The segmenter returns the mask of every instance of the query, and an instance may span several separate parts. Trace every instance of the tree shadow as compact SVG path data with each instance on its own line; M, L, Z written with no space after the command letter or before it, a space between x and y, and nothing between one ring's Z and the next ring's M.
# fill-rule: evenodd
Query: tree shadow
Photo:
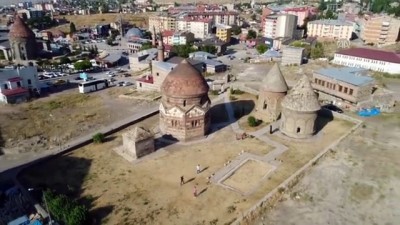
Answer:
M74 89L78 89L78 83L64 83L66 84L58 85L53 85L41 90L40 95L40 97L46 97L51 95L52 94L58 93L69 90Z
M68 153L63 155L58 155L44 159L31 166L26 167L18 174L17 178L25 189L32 188L39 191L32 191L28 192L36 203L42 203L42 190L51 190L58 194L63 194L73 199L86 206L89 210L90 220L95 221L95 224L101 224L101 220L108 216L112 211L114 207L113 205L106 206L101 208L95 208L94 202L102 196L93 196L87 193L83 194L85 190L84 187L85 182L96 178L96 173L90 173L90 168L92 164L92 159L76 157Z
M331 110L324 109L320 109L317 113L317 118L315 124L315 132L318 133L330 122L334 119L334 118L333 114Z

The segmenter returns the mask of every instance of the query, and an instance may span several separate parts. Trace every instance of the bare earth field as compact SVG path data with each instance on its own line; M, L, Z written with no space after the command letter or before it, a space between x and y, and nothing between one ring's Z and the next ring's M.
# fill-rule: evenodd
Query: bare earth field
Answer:
M400 192L398 187L400 183L400 169L398 165L400 158L399 145L400 125L400 115L387 115L366 119L364 126L348 137L314 167L304 177L290 192L285 195L284 200L273 209L265 214L256 224L292 225L327 224L356 224L369 225L380 224L391 225L398 224L400 220L399 208L400 204Z
M229 126L213 134L212 138L187 145L177 144L170 145L133 164L129 163L117 154L112 149L122 144L120 132L111 136L106 143L88 145L69 154L61 156L45 163L31 168L22 175L22 182L29 186L44 185L75 197L86 203L95 217L103 224L229 224L249 208L267 193L273 189L322 150L326 146L345 133L352 125L339 120L335 120L326 125L321 131L330 135L322 135L313 142L302 143L295 147L289 144L290 150L281 156L282 164L258 185L257 189L250 195L245 197L238 193L218 185L207 185L207 177L223 167L225 162L232 160L243 150L252 149L257 149L258 153L267 152L272 148L256 138L248 138L244 140L237 141ZM157 127L158 117L143 121L146 127ZM205 170L197 176L195 169L198 163ZM198 198L194 198L192 191L196 184L199 194ZM179 178L183 175L187 183L182 186L179 185ZM246 189L245 183L236 184ZM288 142L283 139L279 139L283 144ZM236 173L243 174L240 168Z
M153 105L157 103L139 100L122 99L118 98L118 94L127 92L128 88L113 87L108 89L89 94L79 94L75 89L53 94L50 96L29 102L16 105L2 105L0 108L0 135L1 144L4 146L2 150L5 154L10 154L42 151L52 147L62 146L68 141L88 132L94 132L101 127L109 125L116 121L120 120L129 115L133 115L142 109Z

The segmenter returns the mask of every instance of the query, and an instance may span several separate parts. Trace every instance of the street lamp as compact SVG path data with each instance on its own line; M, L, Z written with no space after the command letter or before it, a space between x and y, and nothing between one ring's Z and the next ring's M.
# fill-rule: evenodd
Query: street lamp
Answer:
M27 190L30 191L40 190L42 193L42 197L44 201L47 213L48 213L49 220L49 224L53 224L53 222L51 218L51 214L48 208L46 197L45 197L43 189L28 188Z

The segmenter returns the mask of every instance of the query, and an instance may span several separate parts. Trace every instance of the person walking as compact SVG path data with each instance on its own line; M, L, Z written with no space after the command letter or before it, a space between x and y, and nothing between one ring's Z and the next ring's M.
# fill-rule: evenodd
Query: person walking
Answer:
M196 167L197 174L199 174L201 171L200 165L199 163Z
M193 189L193 194L196 199L197 196L197 188L195 185Z
M180 185L183 185L185 183L184 180L184 176L181 176L180 179Z

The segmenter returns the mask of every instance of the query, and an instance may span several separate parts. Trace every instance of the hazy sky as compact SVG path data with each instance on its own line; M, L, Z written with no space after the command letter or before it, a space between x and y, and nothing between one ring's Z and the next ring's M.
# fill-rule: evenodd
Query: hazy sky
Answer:
M12 4L16 4L20 2L32 2L34 3L44 1L42 0L0 0L0 6L8 5Z

